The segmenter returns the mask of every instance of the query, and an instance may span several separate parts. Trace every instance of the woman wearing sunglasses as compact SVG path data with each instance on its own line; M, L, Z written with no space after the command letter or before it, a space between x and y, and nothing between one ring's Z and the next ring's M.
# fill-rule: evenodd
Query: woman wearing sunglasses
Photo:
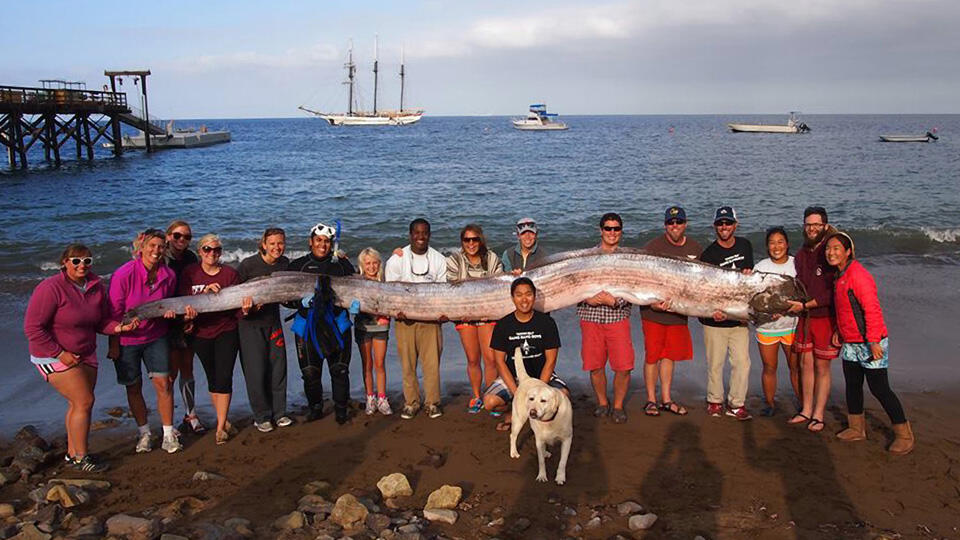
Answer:
M194 354L192 345L183 330L183 320L176 319L171 321L167 336L169 347L171 385L176 382L179 374L179 389L185 409L184 424L196 434L204 433L205 429L195 411L195 383L193 371L193 362ZM175 272L178 282L185 267L199 262L197 255L188 248L192 239L192 231L187 221L175 220L166 228L166 263Z
M67 449L66 460L72 466L84 472L103 472L109 468L108 464L95 458L88 453L88 438L98 366L96 354L96 333L112 334L133 331L140 322L136 319L123 326L112 318L106 290L100 279L91 269L93 260L91 251L85 245L73 244L65 249L60 258L61 272L44 280L37 286L29 301L24 322L24 327L32 362L45 380L68 400L68 408L66 414Z
M121 335L119 355L114 359L118 384L126 387L128 403L138 427L137 453L149 452L152 448L152 438L148 422L147 409L142 392L141 363L146 366L148 375L157 394L157 410L161 418L163 432L162 449L171 454L182 449L178 434L173 428L173 398L169 376L169 348L166 336L169 324L174 315L171 310L164 317L142 321L135 330ZM176 290L176 275L165 263L166 236L163 230L150 228L138 235L135 243L134 258L116 270L110 279L109 296L113 319L120 320L127 311L142 304L172 296Z
M206 373L210 395L217 415L216 441L218 445L225 444L234 431L227 419L232 393L233 372L239 348L238 325L237 314L235 310L199 314L187 305L185 331L193 336L193 347ZM221 263L223 248L219 237L214 234L207 234L198 241L200 263L187 266L183 271L178 288L178 295L218 294L223 288L240 283L238 271ZM248 297L243 299L242 315L246 316L252 308L252 299Z
M457 321L456 325L467 360L467 372L473 396L468 405L468 413L475 414L483 408L482 391L497 378L498 374L493 351L490 347L490 342L496 321L479 320L481 321ZM447 281L460 281L493 276L503 273L503 266L499 257L487 248L482 228L476 224L467 224L460 233L461 249L447 258Z

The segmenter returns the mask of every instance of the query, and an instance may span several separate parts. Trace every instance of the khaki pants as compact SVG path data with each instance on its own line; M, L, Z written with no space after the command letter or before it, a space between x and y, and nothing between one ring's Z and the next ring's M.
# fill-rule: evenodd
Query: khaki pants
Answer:
M728 406L732 408L738 408L744 405L748 387L750 365L749 346L749 329L745 326L739 326L731 328L715 327L704 325L703 329L706 353L708 377L707 384L707 401L711 403L723 403L723 370L728 351L731 368L729 391L727 398Z
M420 407L420 390L417 377L418 358L422 371L425 397L424 404L440 405L440 388L439 363L442 350L442 338L441 325L437 323L416 322L410 323L398 321L395 325L395 334L402 371L402 383L406 406Z

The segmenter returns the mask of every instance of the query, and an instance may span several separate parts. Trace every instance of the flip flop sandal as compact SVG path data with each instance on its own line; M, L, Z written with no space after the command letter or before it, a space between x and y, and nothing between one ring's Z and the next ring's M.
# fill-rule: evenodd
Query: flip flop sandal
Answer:
M619 409L613 408L611 414L611 418L614 424L621 424L626 423L627 419L627 415L623 409Z
M823 421L818 419L812 418L807 425L807 429L812 432L817 433L823 430L825 425Z
M661 404L660 409L677 415L682 416L688 414L688 410L680 404L675 402L665 402Z
M797 413L786 422L792 425L809 424L811 418L807 416L800 413Z
M497 424L496 429L497 431L504 432L510 431L512 427L511 422L507 421L504 421Z
M504 412L495 410L491 410L490 409L489 414L491 417L498 418L502 416Z
M602 406L604 405L598 405L593 412L593 416L597 417L601 417L606 416L610 414L610 405Z
M645 404L643 408L644 412L647 416L659 416L660 412L657 403L648 400Z

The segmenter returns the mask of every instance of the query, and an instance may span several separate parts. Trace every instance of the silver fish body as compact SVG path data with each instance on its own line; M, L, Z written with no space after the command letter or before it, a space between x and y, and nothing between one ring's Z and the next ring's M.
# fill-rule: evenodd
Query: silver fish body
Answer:
M709 317L717 310L734 320L765 322L774 314L786 312L788 300L803 299L803 291L796 279L776 274L750 273L724 269L697 261L653 255L640 250L624 249L609 254L593 249L557 254L545 260L544 264L525 273L537 287L536 309L552 311L573 305L604 291L638 305L645 305L669 299L672 311L690 316ZM406 319L432 321L445 317L450 320L495 320L515 310L509 292L513 276L501 275L488 278L445 283L376 282L356 276L330 278L336 304L347 309L356 301L364 312L392 317L402 313ZM188 303L200 312L240 308L244 296L252 296L255 303L287 302L309 296L314 290L317 275L286 272L278 272L265 279L227 288L216 294L165 299L138 307L127 316L156 317L169 309L181 314Z

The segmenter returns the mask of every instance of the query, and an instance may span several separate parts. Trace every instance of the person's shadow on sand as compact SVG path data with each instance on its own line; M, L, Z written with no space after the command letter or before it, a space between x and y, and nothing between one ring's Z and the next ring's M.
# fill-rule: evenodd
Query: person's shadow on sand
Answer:
M753 468L778 473L782 482L788 518L796 523L796 538L835 534L851 523L856 527L860 522L855 507L838 479L833 457L829 451L823 437L831 435L808 433L805 428L791 426L779 420L775 424L780 436L771 438L765 446L757 446L754 422L746 423L743 440L744 458Z
M682 533L691 537L699 534L707 538L714 538L717 530L715 513L721 506L723 477L720 471L708 460L703 448L699 427L688 421L676 421L671 425L663 443L663 449L645 477L641 489L642 497L658 514L670 516L687 516L683 519L689 524Z

